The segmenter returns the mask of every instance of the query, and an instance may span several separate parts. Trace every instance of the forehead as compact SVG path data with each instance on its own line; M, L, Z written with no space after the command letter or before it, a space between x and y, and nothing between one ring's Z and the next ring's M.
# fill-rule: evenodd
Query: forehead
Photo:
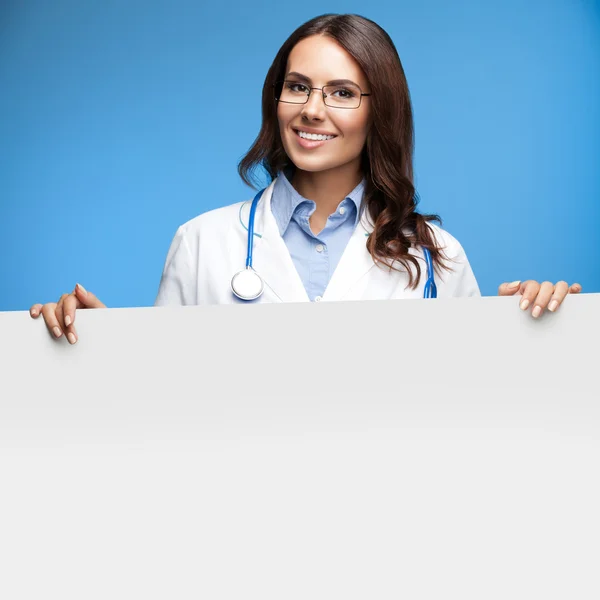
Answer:
M309 77L313 84L317 83L321 85L328 81L340 79L350 79L362 87L366 87L367 83L366 76L358 64L347 51L342 48L336 41L327 36L316 35L304 39L297 43L289 54L286 73L297 72Z

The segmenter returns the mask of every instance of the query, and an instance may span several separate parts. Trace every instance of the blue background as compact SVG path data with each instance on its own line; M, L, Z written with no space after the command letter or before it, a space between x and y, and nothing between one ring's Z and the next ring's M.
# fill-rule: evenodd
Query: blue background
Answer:
M25 310L34 302L53 301L79 281L111 307L152 305L166 254L177 226L208 209L250 198L253 194L237 177L236 164L255 138L260 126L260 96L264 77L280 45L303 21L326 12L356 12L377 21L392 36L403 62L413 98L416 129L416 183L423 211L441 213L445 228L462 241L484 294L495 295L498 283L526 278L579 281L587 292L600 292L600 2L588 0L509 0L502 2L427 0L277 3L268 8L238 0L210 4L198 1L112 0L1 0L0 13L0 310Z

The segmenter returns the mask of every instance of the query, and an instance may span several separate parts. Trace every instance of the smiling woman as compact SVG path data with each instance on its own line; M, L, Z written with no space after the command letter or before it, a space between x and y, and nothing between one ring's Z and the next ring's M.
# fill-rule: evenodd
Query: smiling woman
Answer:
M335 212L340 194L347 196L364 177L363 205L374 226L367 246L374 260L404 268L411 286L417 286L421 273L420 260L408 251L415 246L430 250L435 266L441 269L449 267L443 260L441 247L434 239L434 230L426 223L440 219L436 216L421 215L416 210L415 190L412 183L413 127L412 111L406 78L393 42L381 28L367 19L325 16L309 22L292 34L278 53L266 78L263 95L263 115L272 115L264 120L261 135L241 164L240 174L247 181L246 172L265 156L266 169L273 178L285 168L294 166L293 186L304 197L315 201L316 206L311 218L311 229L316 233L323 229L330 214ZM302 143L300 131L334 135L333 139L324 144ZM332 100L329 86L342 85L336 94L346 100ZM275 98L268 92L271 86L275 88ZM322 98L311 92L315 89L322 92ZM272 116L277 112L277 124Z
M413 176L413 120L409 91L401 62L390 36L371 20L355 15L322 15L302 25L284 42L267 74L262 91L262 127L253 145L239 164L239 174L250 185L255 169L265 169L272 183L251 202L241 202L205 213L179 227L167 255L155 305L223 304L241 302L230 277L240 271L246 253L246 269L240 272L254 278L256 293L249 296L255 302L325 301L437 297L479 296L479 288L463 248L457 240L441 228L439 217L418 212ZM63 295L58 302L31 307L33 318L43 314L47 327L59 338L65 333L72 344L78 339L74 326L76 309L105 307L99 299L78 284L72 293ZM578 285L515 281L499 285L499 295L522 294L521 309L531 308L535 318L546 308L554 312L568 293L581 291Z

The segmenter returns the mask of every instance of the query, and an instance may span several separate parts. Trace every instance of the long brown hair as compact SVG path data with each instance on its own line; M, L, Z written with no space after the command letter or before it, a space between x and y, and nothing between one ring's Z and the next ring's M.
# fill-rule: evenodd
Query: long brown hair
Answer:
M372 113L372 123L361 159L361 164L366 183L363 201L374 228L366 242L367 248L374 260L395 269L394 261L398 261L409 274L409 287L416 288L421 277L421 267L417 259L408 252L412 244L430 249L436 270L449 268L444 264L446 258L438 247L428 222L442 220L436 215L423 215L416 211L418 200L413 181L414 128L410 95L404 71L394 43L386 32L374 22L362 16L326 14L306 22L290 35L278 52L266 76L262 94L262 127L253 145L238 165L238 171L243 180L252 187L254 169L263 167L272 179L291 163L283 147L278 125L276 102L273 89L275 82L284 79L290 52L299 41L312 35L326 35L333 39L349 53L363 70L370 85ZM416 267L416 279L410 266Z

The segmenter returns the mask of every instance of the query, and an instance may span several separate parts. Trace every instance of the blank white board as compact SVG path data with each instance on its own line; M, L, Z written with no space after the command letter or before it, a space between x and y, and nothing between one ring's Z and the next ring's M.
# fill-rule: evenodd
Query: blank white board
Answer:
M600 395L597 382L600 294L569 296L559 311L536 320L518 310L517 298L124 309L78 311L76 323L81 340L74 346L50 338L41 320L33 321L26 312L0 314L0 599L201 598L322 599L395 598L600 598Z

